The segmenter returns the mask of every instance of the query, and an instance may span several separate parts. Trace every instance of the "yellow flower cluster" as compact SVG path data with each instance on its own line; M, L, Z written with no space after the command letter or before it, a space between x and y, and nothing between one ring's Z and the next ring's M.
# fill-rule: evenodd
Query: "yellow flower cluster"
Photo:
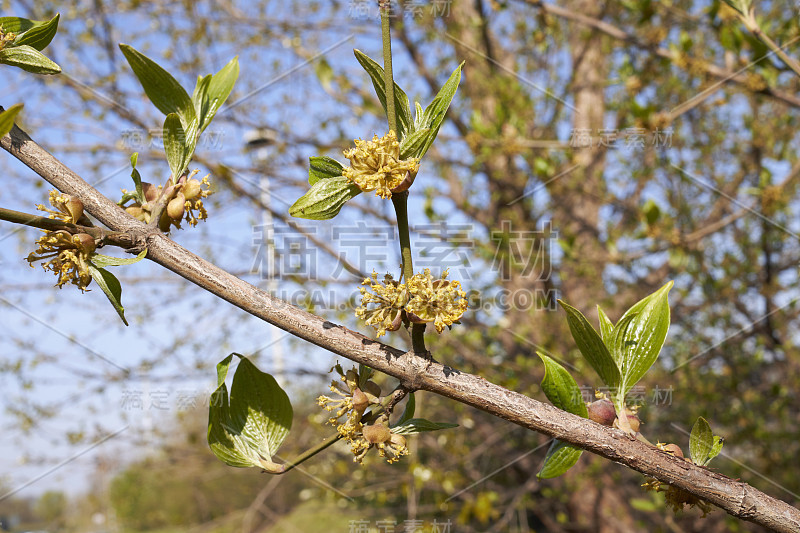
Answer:
M446 326L450 326L460 318L466 310L468 305L465 291L462 290L460 282L447 280L448 270L444 271L441 279L434 280L428 268L422 273L414 275L407 285L411 298L406 307L406 311L411 314L411 321L428 322L433 322L438 333L442 332Z
M65 230L42 230L45 234L37 240L38 247L34 252L30 253L26 259L32 268L35 261L49 260L41 264L44 270L53 272L58 278L57 286L60 288L67 283L72 283L84 291L92 279L89 270L89 256L95 251L96 243L91 236L83 233L74 235ZM61 220L67 223L77 223L83 216L83 206L80 201L67 195L63 195L54 190L50 192L49 203L56 209L51 209L43 205L38 205L37 209L49 213L48 218Z
M400 160L400 145L394 132L390 132L382 137L374 136L372 142L359 139L355 140L355 148L343 151L344 156L350 160L350 167L343 169L343 175L358 186L363 191L376 191L376 196L386 199L391 198L393 190L398 188L404 181L408 174L412 180L419 168L419 158Z
M371 278L364 279L362 285L368 285L372 293L368 292L367 287L360 287L362 298L361 305L357 308L355 314L369 325L376 329L378 338L388 331L396 331L401 326L401 312L408 300L408 294L405 286L394 280L390 274L386 274L383 283L378 283L377 275L374 271Z
M342 379L332 381L330 389L337 397L320 396L317 403L332 414L328 421L332 425L336 426L338 434L349 443L356 462L361 463L367 452L374 447L378 449L380 456L386 458L389 463L397 462L400 457L409 453L405 443L405 438L392 432L385 424L385 416L370 424L361 423L367 407L380 404L381 390L376 383L367 379L361 388L358 383L363 379L354 367L346 372L337 364L334 368Z
M376 330L378 338L389 331L396 331L400 326L404 317L408 322L423 323L433 322L438 333L459 320L468 307L465 292L458 281L447 280L448 270L444 271L441 279L434 279L429 269L425 269L422 273L415 274L406 285L394 280L391 275L387 274L383 283L379 283L375 271L370 278L366 278L361 284L370 287L361 287L362 301L355 314Z

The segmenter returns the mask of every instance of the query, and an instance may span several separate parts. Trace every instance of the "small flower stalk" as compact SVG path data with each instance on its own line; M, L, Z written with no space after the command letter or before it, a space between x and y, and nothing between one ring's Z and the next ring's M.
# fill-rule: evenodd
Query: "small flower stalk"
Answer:
M69 283L77 286L84 292L92 280L89 270L89 256L96 250L96 243L93 237L84 233L74 235L64 230L42 230L45 234L36 241L38 248L26 258L32 268L35 262L43 261L42 266L45 271L52 271L58 279L56 285L60 288ZM83 205L79 200L68 195L63 195L54 190L49 194L49 202L52 209L43 205L38 205L37 209L49 213L48 218L61 220L66 223L76 224L79 220L88 221L83 214Z
M322 396L318 397L318 404L332 414L328 422L336 427L338 434L349 443L356 462L361 463L369 450L373 448L377 449L380 456L386 458L387 462L392 463L399 461L400 457L409 453L404 436L393 433L388 426L388 416L384 414L371 423L365 423L364 418L365 413L370 406L381 406L381 389L376 383L360 375L354 367L345 373L338 363L335 368L341 379L332 381L330 388L335 397Z
M393 193L403 192L410 186L419 168L420 158L400 159L400 145L393 130L382 137L374 136L372 142L359 139L355 140L355 148L344 151L344 155L350 162L350 166L343 169L343 175L358 186L363 192L375 191L376 196L386 199L390 199Z
M440 279L435 279L428 268L422 272L414 275L406 285L394 280L388 273L382 283L378 282L376 273L363 281L360 290L362 297L361 305L357 308L355 314L376 330L378 338L388 331L396 331L402 323L433 323L438 333L458 322L468 307L465 292L458 281L448 280L448 270L444 271Z

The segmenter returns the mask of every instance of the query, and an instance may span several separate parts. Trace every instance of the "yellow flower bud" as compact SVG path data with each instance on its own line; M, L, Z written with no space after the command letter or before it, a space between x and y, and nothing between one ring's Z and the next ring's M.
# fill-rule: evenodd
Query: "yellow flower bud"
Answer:
M195 179L188 179L183 188L183 193L187 201L188 200L193 200L200 194L201 190L201 182Z
M174 220L178 220L182 219L184 213L186 200L184 195L182 192L178 192L176 196L169 202L167 208L167 212L168 216Z
M135 218L143 222L147 222L146 218L146 214L144 210L140 206L136 205L133 205L126 208L126 212Z

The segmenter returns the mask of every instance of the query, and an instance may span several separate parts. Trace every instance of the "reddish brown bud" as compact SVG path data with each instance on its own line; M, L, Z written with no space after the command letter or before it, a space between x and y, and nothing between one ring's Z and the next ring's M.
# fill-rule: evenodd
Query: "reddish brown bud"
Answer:
M158 189L155 185L147 182L142 182L142 188L145 198L147 202L153 202L157 199L159 194Z
M662 447L663 450L670 453L675 456L679 458L685 458L681 448L676 444L668 444Z
M634 432L638 432L640 428L641 423L637 416L633 414L627 414L628 422L631 428Z
M625 410L625 414L627 418L628 425L633 432L638 432L640 427L641 423L636 414L632 411L626 408ZM620 428L621 426L618 419L614 420L614 427Z
M89 254L95 251L96 247L95 241L93 237L89 235L84 233L80 233L73 236L73 241L77 246L79 250L85 254Z
M616 417L616 412L612 402L607 399L600 399L588 405L588 418L594 421L605 426L612 426Z
M71 217L73 222L77 223L79 219L83 216L83 210L84 208L82 202L78 199L74 197L69 195L64 195L67 199L65 206Z

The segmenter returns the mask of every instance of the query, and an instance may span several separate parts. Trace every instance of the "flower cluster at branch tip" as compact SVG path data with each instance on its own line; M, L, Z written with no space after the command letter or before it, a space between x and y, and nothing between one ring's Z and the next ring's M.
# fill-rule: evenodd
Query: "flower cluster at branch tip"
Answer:
M400 159L400 145L394 132L390 132L382 137L374 136L372 142L359 139L355 140L355 148L343 151L344 156L350 160L350 167L343 169L343 175L358 186L363 191L375 191L377 196L386 199L391 198L393 192L397 193L408 188L419 168L419 158Z
M181 220L185 220L192 226L196 226L198 221L207 219L208 215L202 200L214 193L209 190L211 186L208 175L201 180L193 179L199 171L195 170L188 176L181 177L175 185L171 185L162 191L163 187L143 182L142 187L146 202L142 203L137 201L125 207L126 211L137 219L147 223L151 221L153 209L163 194L167 194L170 199L167 204L159 219L159 229L167 233L173 225L180 229ZM124 195L130 197L133 193L123 190Z
M95 251L96 245L94 238L85 233L73 234L64 230L42 230L45 234L36 241L38 248L26 258L32 268L37 261L48 260L41 265L45 271L52 271L58 278L57 286L60 288L67 283L72 283L84 291L92 280L89 270L89 256ZM79 200L68 195L63 195L54 190L49 194L49 203L54 209L38 204L37 209L49 213L48 218L53 219L58 219L64 222L75 224L82 219L86 220L83 214L83 205Z
M379 406L381 402L381 389L376 383L352 368L345 373L341 365L336 364L332 370L336 370L341 379L332 381L330 389L338 398L323 396L318 397L318 404L332 414L328 422L336 427L339 435L349 443L354 457L354 462L362 462L365 455L373 447L377 449L380 456L386 458L389 463L393 463L409 453L404 437L391 431L387 424L388 418L385 414L367 424L363 423L364 414L370 406Z
M440 279L434 279L429 269L425 269L422 273L415 274L407 284L402 284L395 280L387 273L382 284L378 282L376 272L361 284L370 287L361 287L362 301L355 314L376 330L378 338L389 331L396 331L403 322L425 323L432 322L439 334L447 327L457 322L469 306L464 292L459 281L447 280L448 270L444 271Z

